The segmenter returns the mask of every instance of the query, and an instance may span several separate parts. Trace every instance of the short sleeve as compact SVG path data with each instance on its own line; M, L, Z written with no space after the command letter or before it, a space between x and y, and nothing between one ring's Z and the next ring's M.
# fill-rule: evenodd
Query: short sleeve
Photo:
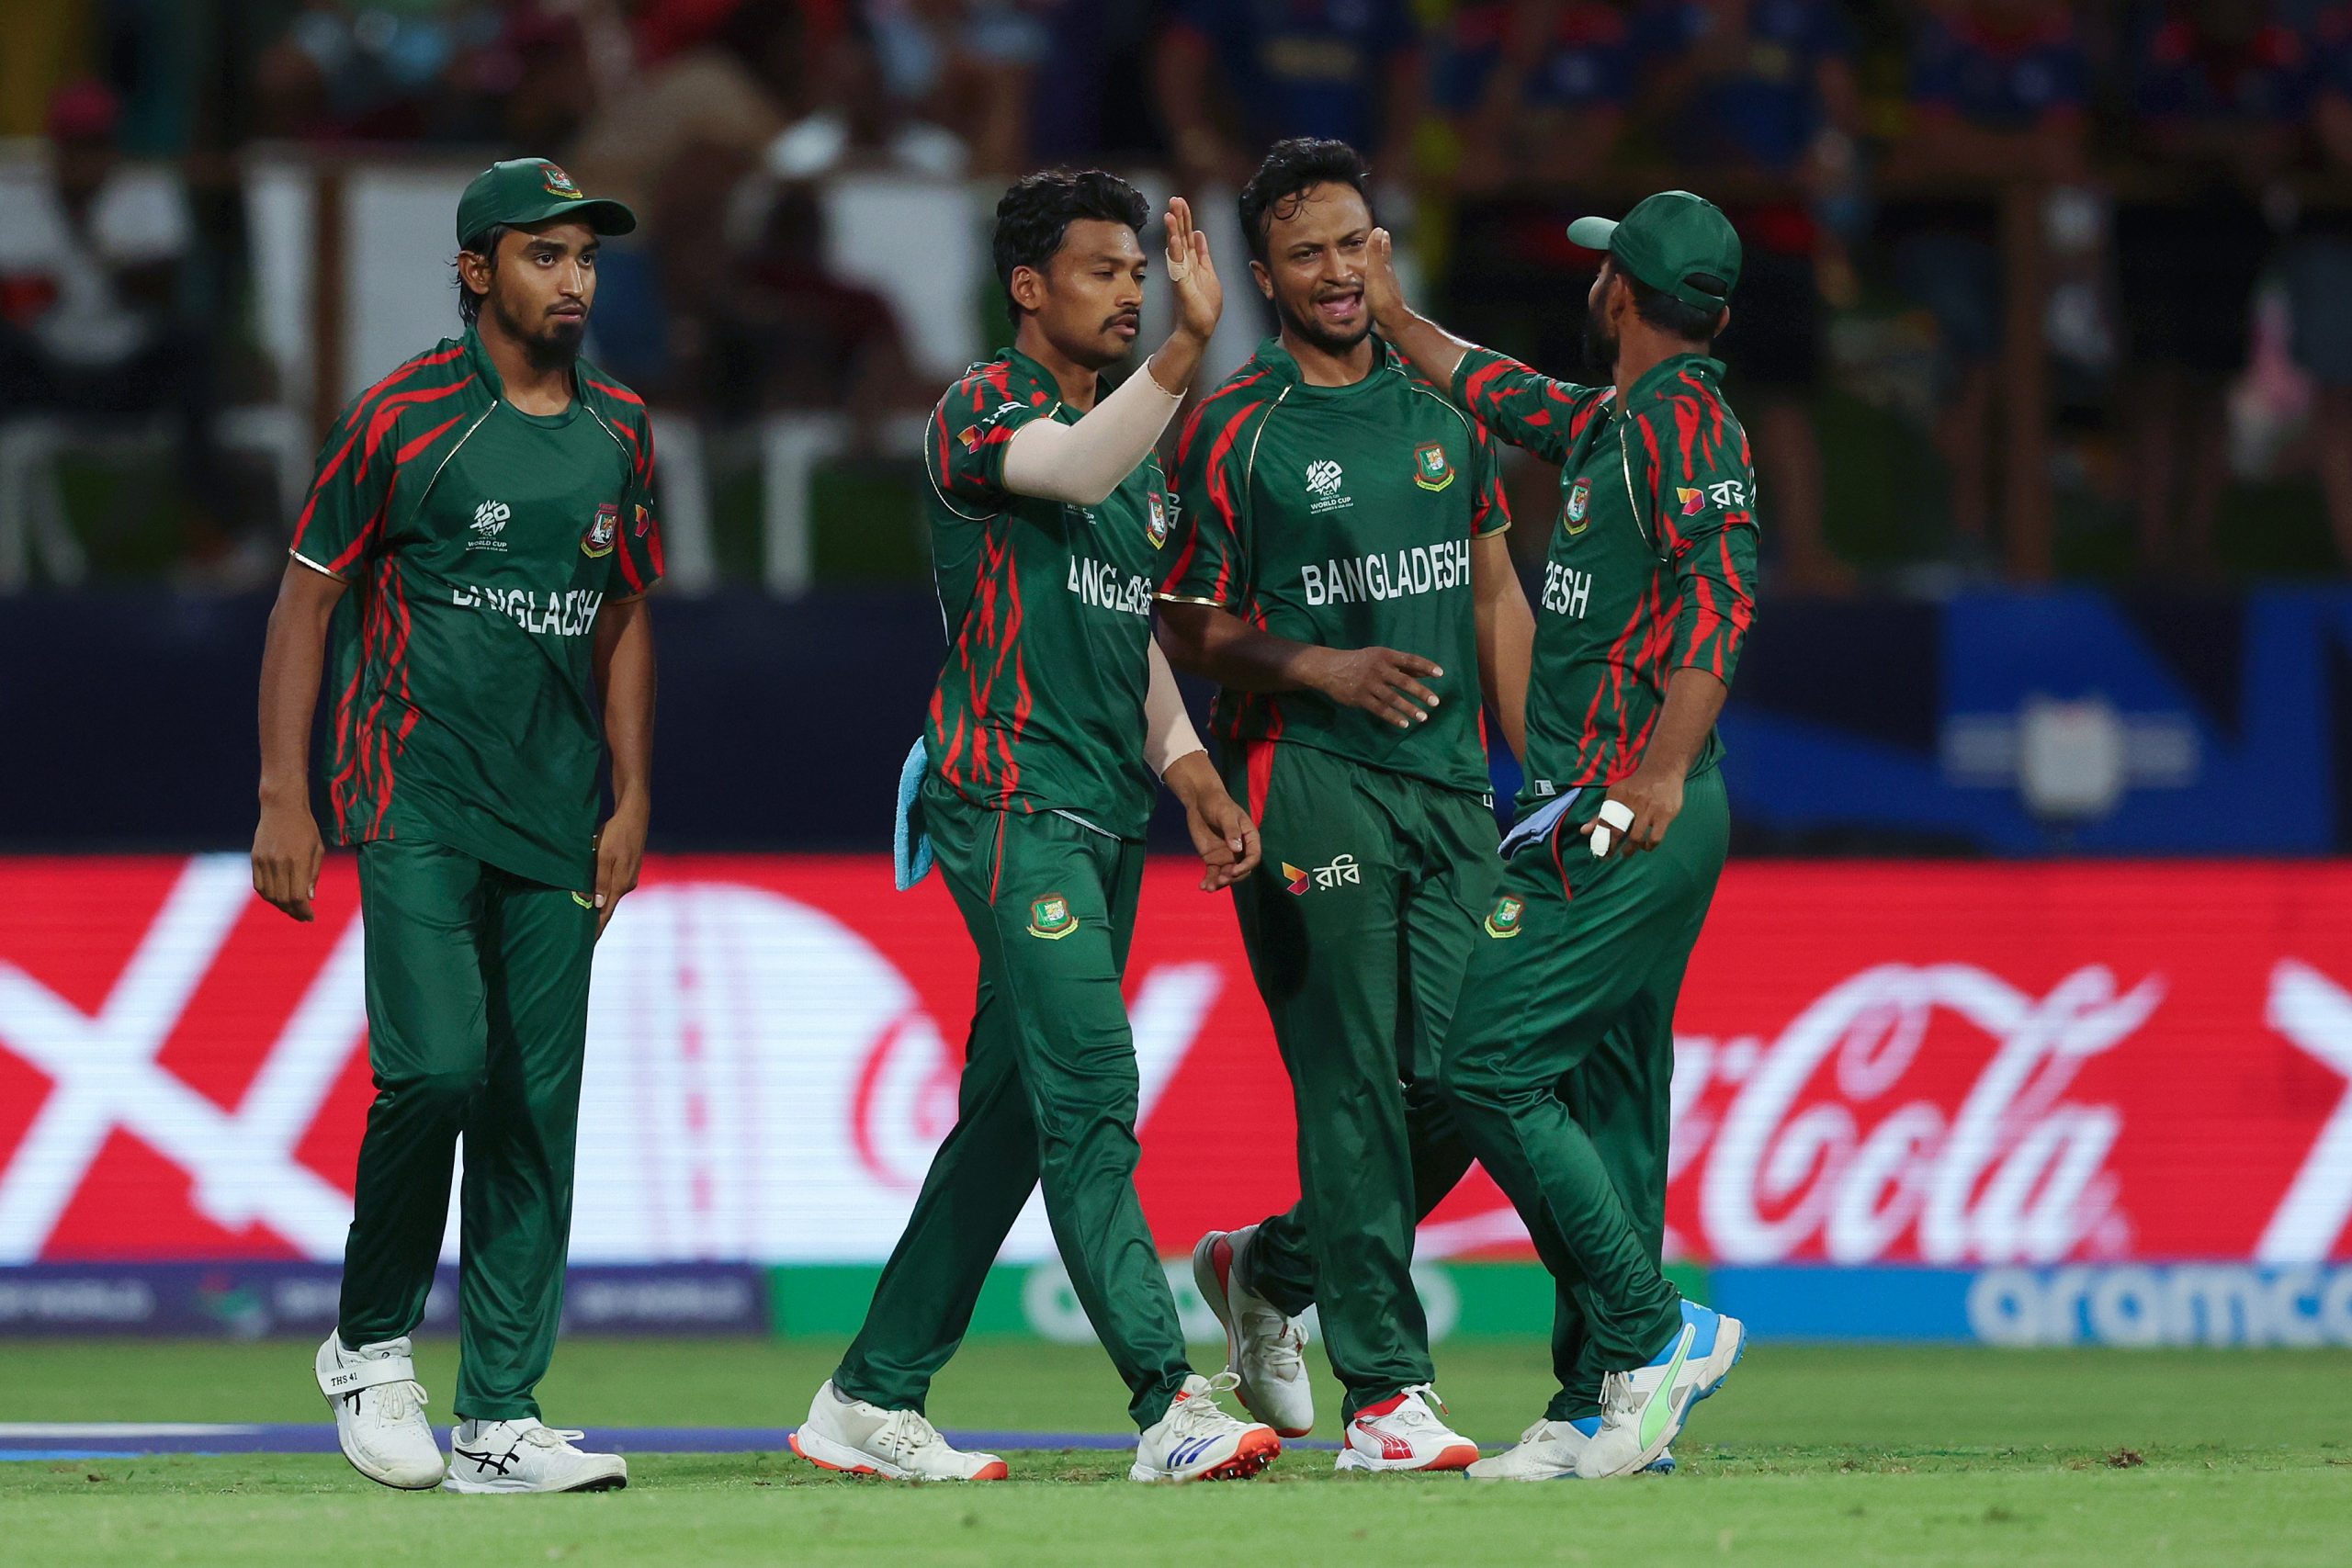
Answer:
M943 499L956 511L974 516L990 514L1003 505L1002 469L1005 448L1015 431L1033 419L1046 417L1046 410L1018 400L1011 391L1005 367L1000 364L975 371L951 388L935 409L925 455L930 478Z
M1473 440L1471 475L1475 484L1470 531L1475 538L1505 533L1512 523L1503 484L1500 449L1483 423L1474 419L1470 422Z
M1546 378L1521 363L1488 350L1474 348L1464 355L1455 370L1450 395L1496 437L1555 463L1561 462L1600 402L1604 389L1583 387Z
M1638 422L1650 472L1659 546L1679 589L1669 667L1704 669L1729 683L1753 618L1758 552L1755 483L1747 437L1713 396L1674 397Z
M373 421L366 417L380 387L356 399L334 422L320 452L311 490L297 522L289 554L302 564L346 581L379 544L396 464L369 437Z
M1244 587L1241 532L1248 498L1246 458L1239 435L1261 403L1238 393L1243 400L1238 408L1232 397L1206 399L1189 417L1179 441L1170 539L1174 553L1160 585L1160 598L1228 607L1239 603Z
M615 556L616 570L628 597L639 596L651 589L664 575L662 543L655 484L655 444L650 418L639 417L632 425L637 443L628 483L625 489L619 536Z

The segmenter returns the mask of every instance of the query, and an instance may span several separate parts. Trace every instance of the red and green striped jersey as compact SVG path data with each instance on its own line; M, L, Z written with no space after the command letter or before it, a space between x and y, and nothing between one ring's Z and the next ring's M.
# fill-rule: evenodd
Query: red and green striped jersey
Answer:
M1384 343L1371 375L1343 388L1308 385L1278 339L1269 339L1238 373L1199 404L1178 445L1179 520L1161 596L1217 605L1281 637L1342 649L1384 645L1432 660L1445 673L1426 682L1442 701L1426 723L1407 729L1310 692L1218 694L1212 726L1222 741L1296 741L1372 766L1483 795L1491 791L1482 736L1470 540L1510 526L1496 450L1486 431Z
M1014 432L1034 419L1076 423L1049 371L1014 349L971 367L937 404L925 444L933 570L949 649L928 713L925 741L934 777L970 803L1013 812L1058 811L1116 838L1141 840L1148 826L1156 787L1143 756L1153 582L1170 533L1164 480L1157 456L1148 457L1103 502L1091 508L1012 493L1002 487L1003 453Z
M1696 355L1675 355L1638 378L1619 404L1614 389L1560 383L1491 351L1471 350L1456 368L1454 395L1500 437L1561 466L1562 510L1550 540L1539 604L1530 693L1522 812L1571 786L1611 784L1635 768L1657 720L1671 672L1690 666L1730 682L1752 619L1758 554L1757 499L1747 436L1719 391L1720 363ZM1717 765L1722 746L1712 733L1691 768L1694 774Z
M353 584L330 626L329 671L334 749L326 771L337 840L346 845L385 837L446 843L525 878L582 891L592 886L603 727L593 667L594 626L604 603L642 594L662 574L662 540L653 508L653 439L642 400L582 361L571 406L554 417L523 414L504 400L498 372L471 331L409 361L356 400L331 428L291 550L298 561Z

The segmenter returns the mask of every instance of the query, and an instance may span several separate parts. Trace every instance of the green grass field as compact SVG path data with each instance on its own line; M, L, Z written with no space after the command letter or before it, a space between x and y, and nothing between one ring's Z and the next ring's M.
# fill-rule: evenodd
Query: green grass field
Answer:
M1333 1477L1329 1453L1294 1450L1257 1483L1186 1488L1136 1487L1114 1453L1015 1451L1011 1485L910 1488L825 1476L786 1455L634 1457L629 1491L600 1496L486 1499L383 1492L331 1458L255 1456L0 1464L0 1562L31 1564L395 1562L1106 1564L1213 1558L1283 1563L1717 1562L1767 1564L2340 1564L2352 1560L2352 1356L2340 1352L2017 1352L1774 1348L1757 1348L1677 1446L1681 1474L1600 1485L1487 1486L1452 1477ZM307 1421L322 1419L304 1344L18 1344L0 1351L0 1421ZM572 1425L793 1425L840 1349L836 1343L568 1341L541 1394L551 1419ZM940 1380L931 1413L944 1427L1119 1432L1125 1396L1097 1350L976 1340ZM1441 1385L1460 1427L1485 1444L1507 1444L1547 1393L1537 1345L1455 1343L1440 1353ZM420 1358L432 1390L450 1387L450 1352L435 1343ZM1328 1382L1317 1386L1327 1435L1337 1411Z

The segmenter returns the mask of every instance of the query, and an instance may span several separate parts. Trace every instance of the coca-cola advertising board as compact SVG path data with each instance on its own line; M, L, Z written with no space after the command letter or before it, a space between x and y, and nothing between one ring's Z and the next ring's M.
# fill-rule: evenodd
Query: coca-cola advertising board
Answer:
M1678 1022L1669 1249L1719 1266L1913 1264L1971 1271L2209 1260L2293 1268L2352 1256L2352 868L2327 863L1955 864L1748 863L1729 868L1690 968ZM596 960L573 1252L580 1263L869 1263L886 1255L946 1128L976 963L938 880L899 895L882 858L657 858L606 931ZM353 863L334 855L322 878L316 923L298 926L254 899L242 857L0 860L0 1263L339 1257L368 1087ZM1173 860L1150 868L1127 983L1143 1094L1141 1195L1162 1249L1180 1253L1204 1226L1247 1222L1295 1195L1289 1091L1223 898ZM1424 1227L1426 1258L1526 1256L1526 1235L1491 1182L1475 1173ZM1035 1201L1007 1244L1008 1261L1046 1259L1052 1242Z

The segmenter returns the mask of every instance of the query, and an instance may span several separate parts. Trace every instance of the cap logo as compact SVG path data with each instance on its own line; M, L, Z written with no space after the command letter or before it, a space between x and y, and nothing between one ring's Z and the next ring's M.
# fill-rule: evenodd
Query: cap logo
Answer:
M544 165L544 187L548 194L572 200L583 199L583 194L566 172L552 163Z

